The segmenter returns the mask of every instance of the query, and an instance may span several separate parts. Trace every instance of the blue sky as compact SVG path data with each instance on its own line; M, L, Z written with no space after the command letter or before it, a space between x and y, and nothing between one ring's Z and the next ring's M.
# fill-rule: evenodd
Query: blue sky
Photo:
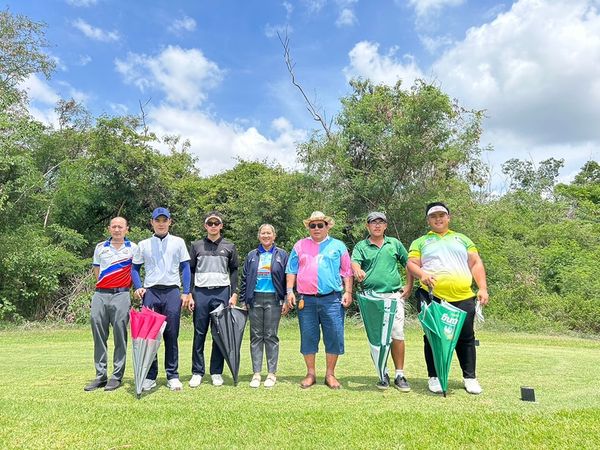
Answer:
M339 111L339 98L349 92L348 78L359 76L390 85L400 78L407 87L418 77L432 80L467 108L487 109L482 145L490 144L495 149L483 157L493 168L495 189L502 189L501 163L512 157L537 161L553 156L567 160L561 178L569 181L587 160L600 158L600 2L596 0L536 0L502 1L480 0L295 0L201 1L29 0L3 2L13 12L47 23L47 37L53 46L48 50L58 63L51 81L32 76L23 86L29 90L32 114L41 120L55 122L53 107L58 98L77 98L94 114L139 114L139 102L146 103L147 121L158 134L178 134L191 141L191 151L199 157L201 173L208 175L233 167L236 157L276 161L289 168L295 167L296 143L303 141L316 126L307 112L301 98L290 83L276 32L287 28L298 79L329 119Z

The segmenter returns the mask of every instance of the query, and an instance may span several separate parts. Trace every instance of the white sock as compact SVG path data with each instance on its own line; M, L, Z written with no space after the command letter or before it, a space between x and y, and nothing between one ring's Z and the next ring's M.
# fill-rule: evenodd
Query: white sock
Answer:
M396 369L395 372L395 377L401 376L399 377L404 377L404 374L403 369Z

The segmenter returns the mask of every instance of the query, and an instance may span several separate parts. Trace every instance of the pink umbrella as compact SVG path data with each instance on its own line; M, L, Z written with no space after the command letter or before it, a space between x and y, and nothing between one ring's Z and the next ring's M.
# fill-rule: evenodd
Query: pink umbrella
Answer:
M130 321L133 351L134 380L138 399L141 397L143 382L157 353L164 328L166 327L166 317L147 308L143 307L140 313L134 309L130 309Z

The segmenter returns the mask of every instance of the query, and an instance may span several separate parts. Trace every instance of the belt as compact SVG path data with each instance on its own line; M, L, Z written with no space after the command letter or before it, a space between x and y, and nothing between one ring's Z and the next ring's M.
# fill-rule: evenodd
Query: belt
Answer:
M199 288L213 290L213 289L217 289L228 288L229 286L227 285L225 286L198 286Z
M95 291L101 293L108 293L113 294L130 291L130 287L123 287L119 288L96 288Z
M175 285L167 285L155 284L157 285L149 286L148 289L161 290L179 289L179 286Z
M330 291L332 292L322 294L316 293L318 294L300 294L302 295L316 297L324 297L329 296L333 294L337 293L337 291Z

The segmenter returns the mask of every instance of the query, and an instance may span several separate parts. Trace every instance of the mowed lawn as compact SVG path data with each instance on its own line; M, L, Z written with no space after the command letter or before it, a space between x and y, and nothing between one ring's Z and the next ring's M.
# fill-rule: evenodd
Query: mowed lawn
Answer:
M409 394L394 390L380 391L375 386L376 379L363 328L353 320L346 323L346 354L340 358L337 373L344 387L339 391L331 391L323 383L324 353L318 355L319 384L308 390L299 389L298 384L306 371L299 350L299 334L296 320L285 319L281 328L281 349L278 383L273 389L251 389L248 385L251 375L248 341L244 342L239 386L234 387L230 375L225 373L225 385L218 388L206 383L195 389L189 388L192 327L186 318L180 338L180 372L184 388L180 393L166 389L163 366L161 362L157 389L137 400L134 394L131 364L129 360L124 386L114 392L84 392L83 387L93 376L92 343L89 328L9 330L0 332L0 448L152 449L233 448L591 448L600 446L600 341L563 337L498 332L484 328L478 332L478 376L485 391L481 396L468 395L462 388L460 369L454 359L448 398L428 394L420 328L414 322L408 326L406 373L413 389ZM538 403L520 401L520 386L534 386Z

